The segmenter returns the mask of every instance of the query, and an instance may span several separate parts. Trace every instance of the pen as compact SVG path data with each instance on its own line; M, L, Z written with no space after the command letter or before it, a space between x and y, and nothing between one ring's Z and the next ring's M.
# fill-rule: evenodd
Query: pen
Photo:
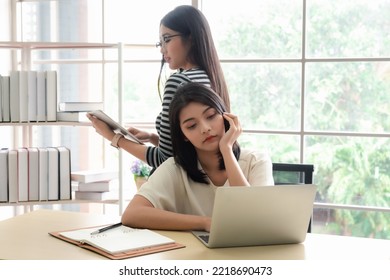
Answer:
M122 225L121 221L120 223L115 224L102 228L90 233L92 235L98 234L114 228L118 227Z

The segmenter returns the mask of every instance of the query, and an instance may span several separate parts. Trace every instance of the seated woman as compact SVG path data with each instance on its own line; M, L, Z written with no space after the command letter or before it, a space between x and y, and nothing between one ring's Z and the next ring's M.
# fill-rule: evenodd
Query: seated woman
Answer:
M267 154L241 149L237 142L242 130L238 117L226 111L224 103L212 89L196 83L189 83L180 87L171 104L169 117L171 129L174 156L163 163L140 189L129 204L122 217L122 223L130 227L156 229L175 230L210 230L212 212L216 188L223 186L238 187L273 185L272 162ZM232 205L232 207L246 207L243 205Z

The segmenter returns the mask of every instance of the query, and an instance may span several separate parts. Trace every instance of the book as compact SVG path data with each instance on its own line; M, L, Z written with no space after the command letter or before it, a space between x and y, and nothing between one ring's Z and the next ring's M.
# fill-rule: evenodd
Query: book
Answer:
M103 181L107 181L118 178L118 173L117 171L105 170L101 169L103 170L87 170L73 171L71 174L71 180L83 183L87 183Z
M46 91L45 76L45 72L43 71L38 71L37 74L37 94L36 92L37 98L37 105L36 103L37 109L37 121L46 121Z
M10 121L13 122L19 122L20 120L20 111L19 84L19 71L11 71L10 74Z
M186 247L184 245L176 243L174 240L149 229L136 229L121 225L121 226L111 229L95 235L91 235L91 233L103 227L103 226L56 232L49 232L50 235L79 246L86 249L93 251L111 259L123 259L148 254Z
M96 111L91 111L88 113L103 121L117 133L120 133L129 140L130 140L136 143L143 144L140 140L126 129L112 119L102 111L100 110L94 110Z
M27 122L28 120L28 102L29 104L28 95L28 71L20 71L19 74L19 114L20 122Z
M112 180L102 181L86 183L77 182L73 182L73 189L74 191L87 192L108 192L114 190L116 187L117 189L118 181L114 179Z
M15 149L10 149L8 153L8 190L9 200L7 200L11 203L16 202L18 202L18 151Z
M96 192L88 191L90 192L79 191L75 191L75 199L80 200L89 200L96 201L113 200L118 199L118 192L111 191L105 192Z
M48 200L59 200L59 158L58 151L56 148L52 147L48 147L47 149L48 153Z
M59 199L62 200L67 200L71 199L71 181L70 177L71 169L70 150L68 148L64 147L57 147L59 158L58 173L59 171Z
M17 171L18 175L18 200L19 202L23 202L28 201L28 152L26 148L19 148L17 149L18 155L18 167Z
M57 121L76 122L89 122L89 120L87 116L86 117L86 112L57 112Z
M46 85L45 83L46 89L46 120L49 121L56 121L57 103L57 72L52 70L50 71L46 71Z
M58 106L58 111L63 112L87 112L97 110L103 110L103 102L60 102Z
M0 150L0 202L8 202L8 148L4 148Z
M3 122L3 77L4 76L0 75L0 122Z
M48 199L48 181L49 177L48 170L48 151L46 148L40 147L38 148L39 156L39 200L42 201L47 201Z
M27 81L28 91L27 89L28 95L28 120L31 121L37 121L37 71L28 71L27 74Z
M31 201L35 201L39 200L39 155L38 148L34 147L29 147L28 149L27 147L28 155L28 190L29 188L28 195L28 200Z
M10 77L8 76L2 76L2 121L5 122L10 122Z

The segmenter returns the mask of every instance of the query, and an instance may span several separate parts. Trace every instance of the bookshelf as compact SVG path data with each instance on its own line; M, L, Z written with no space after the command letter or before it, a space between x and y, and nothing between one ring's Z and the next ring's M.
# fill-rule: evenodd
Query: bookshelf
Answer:
M52 63L60 64L83 63L116 63L118 71L118 82L117 86L118 102L117 106L118 110L118 117L117 121L123 125L122 103L123 105L123 70L124 58L123 53L125 49L151 47L155 45L143 44L104 43L90 43L72 42L68 43L52 42L30 42L0 41L0 49L6 49L11 51L12 61L12 70L20 70L27 71L32 69L32 63L39 64L48 64ZM9 123L0 122L0 127L9 126L13 128L13 132L14 146L17 147L19 142L26 147L32 146L33 126L50 126L54 127L69 126L91 126L90 122L40 122L30 121L28 122L15 122ZM103 50L106 49L113 49L117 53L116 58L106 59L104 55L99 59L69 59L65 58L51 59L49 61L33 59L33 52L41 50ZM124 179L122 150L118 150L119 196L116 202L112 201L108 203L118 203L119 207L119 214L123 213L124 202L123 183ZM16 204L19 205L26 203L26 206L30 207L37 204L54 204L69 203L69 201L51 201L43 203L40 201L35 201L31 202L21 202ZM0 206L8 205L16 205L13 203L0 203Z

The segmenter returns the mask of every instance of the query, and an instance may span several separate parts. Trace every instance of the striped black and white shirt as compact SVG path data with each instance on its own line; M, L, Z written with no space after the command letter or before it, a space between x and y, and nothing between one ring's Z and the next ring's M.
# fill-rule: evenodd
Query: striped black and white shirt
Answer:
M153 167L156 168L167 159L173 156L172 145L169 121L169 107L178 87L184 83L195 82L210 86L210 81L205 71L197 68L195 69L185 70L179 71L171 75L166 82L164 89L162 104L162 110L156 120L156 127L159 137L159 146L151 146L147 148L146 159L148 164Z

